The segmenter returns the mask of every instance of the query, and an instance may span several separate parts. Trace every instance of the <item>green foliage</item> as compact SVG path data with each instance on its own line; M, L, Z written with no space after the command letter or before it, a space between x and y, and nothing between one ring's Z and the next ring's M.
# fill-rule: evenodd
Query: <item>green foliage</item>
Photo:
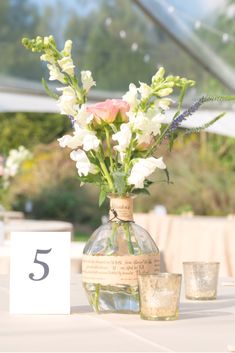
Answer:
M168 166L171 172L171 179L172 183L168 184L164 183L153 185L149 188L151 196L148 200L142 196L137 198L135 202L137 211L148 211L154 208L155 204L161 204L166 206L168 213L174 214L178 214L182 212L191 211L195 214L204 215L222 216L235 213L235 157L234 153L235 143L235 139L207 133L203 132L198 135L194 134L189 136L182 135L180 139L176 142L174 154L168 153L165 158L168 160Z
M48 144L67 132L71 127L71 123L66 117L55 114L33 113L1 113L0 116L0 152L6 154L13 148L17 148L19 145L23 145L29 149L40 143Z

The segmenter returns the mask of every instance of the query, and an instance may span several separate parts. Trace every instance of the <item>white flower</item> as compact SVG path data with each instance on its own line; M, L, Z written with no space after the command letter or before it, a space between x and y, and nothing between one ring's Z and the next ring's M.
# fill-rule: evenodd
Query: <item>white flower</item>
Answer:
M50 41L48 36L45 36L43 40L44 44L44 45L48 45Z
M10 177L13 177L18 173L20 166L24 160L25 160L31 157L31 153L23 146L21 146L17 149L19 150L15 149L11 150L7 159L5 163L4 172L4 178L6 179Z
M163 78L165 73L165 69L162 67L160 67L156 73L152 78L152 83L156 83Z
M160 97L164 97L169 95L173 92L173 88L169 87L170 88L166 88L160 89L161 90L157 91L157 95Z
M130 106L132 110L133 109L138 105L139 101L137 97L138 97L138 90L136 86L132 83L129 86L129 91L128 91L123 95L122 99L128 103L129 103Z
M89 159L86 154L83 150L79 150L75 151L72 151L70 154L71 159L75 161L76 161L76 167L78 171L79 176L83 176L82 175L86 176L90 173L94 174L97 172L97 168L89 161Z
M73 136L69 135L65 135L62 137L58 139L59 145L63 148L68 147L72 149L75 149L79 147L83 146L84 150L86 151L93 150L97 150L98 147L100 143L100 140L96 137L95 132L81 128L76 122L74 126L75 130L73 133Z
M56 140L59 142L60 147L64 148L67 147L72 148L70 149L75 149L81 146L82 146L82 144L81 137L78 135L72 135L74 136L68 135L64 135L64 136Z
M93 80L91 71L81 71L81 79L83 87L86 91L87 92L89 91L91 87L96 85L96 82Z
M85 128L86 128L88 124L92 121L94 117L93 114L92 114L87 111L87 107L84 103L79 110L78 108L78 112L77 115L73 118L75 118L76 122L80 127Z
M155 105L156 107L160 107L163 111L164 109L164 111L169 109L170 108L170 104L174 102L172 99L168 98L162 98L164 99L160 99Z
M160 132L161 127L161 123L159 121L159 117L155 115L152 118L152 113L150 112L147 114L142 112L138 112L137 114L130 112L132 113L128 113L129 119L133 127L133 130L137 132L137 139L138 145L145 144L150 144L152 137L158 135Z
M128 184L130 185L134 185L136 189L137 188L144 188L144 180L155 171L156 168L163 169L167 168L166 167L165 163L163 161L162 157L158 158L151 157L144 159L142 158L137 160L132 169L129 177L128 178Z
M55 59L54 59L53 55L48 52L46 52L46 53L40 56L40 60L42 61L46 61L50 63L51 64L55 64Z
M64 83L64 76L60 71L55 65L48 64L47 66L49 70L49 80L54 81L52 80L57 80L63 83Z
M100 141L96 136L96 135L92 133L88 133L84 138L83 141L83 147L85 151L93 150L97 150L98 146L99 148Z
M75 92L70 86L66 86L66 87L56 89L63 92L59 99L57 104L60 110L61 114L64 114L73 116L73 117L77 115L76 106L76 102L77 100Z
M58 60L57 61L62 70L62 72L64 72L68 74L69 75L73 76L74 74L74 69L75 65L74 65L72 60L71 57L67 56L63 57L62 59Z
M72 41L70 40L66 40L63 51L62 52L65 57L66 55L66 57L71 55L72 45Z
M142 100L143 99L145 99L150 96L152 92L152 88L145 83L141 82L140 83L140 87L138 89L139 93L140 92Z
M112 137L113 140L118 142L118 146L114 146L114 149L120 152L125 152L130 143L132 135L131 127L129 123L125 123L120 126L120 131L114 134Z

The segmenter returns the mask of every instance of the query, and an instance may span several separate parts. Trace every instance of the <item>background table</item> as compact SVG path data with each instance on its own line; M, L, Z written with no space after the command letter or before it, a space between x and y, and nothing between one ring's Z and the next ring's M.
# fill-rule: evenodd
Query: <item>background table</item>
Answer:
M173 215L159 216L153 212L148 214L135 214L134 217L136 223L144 227L149 232L156 242L161 252L162 268L170 272L182 272L182 261L220 261L220 276L235 276L235 217L218 217L196 216L171 216Z
M24 218L24 214L23 212L15 211L0 211L0 219L3 218L4 218L5 221L12 219L22 219Z
M168 322L157 322L140 320L139 315L109 314L97 314L91 311L82 288L80 275L72 276L71 291L72 315L8 315L8 280L6 276L0 276L0 352L16 351L21 352L33 352L37 351L48 352L96 351L101 352L125 351L130 352L137 351L161 352L177 351L184 352L195 351L212 352L226 351L228 344L235 345L235 287L220 287L218 301L197 302L182 300L179 320Z

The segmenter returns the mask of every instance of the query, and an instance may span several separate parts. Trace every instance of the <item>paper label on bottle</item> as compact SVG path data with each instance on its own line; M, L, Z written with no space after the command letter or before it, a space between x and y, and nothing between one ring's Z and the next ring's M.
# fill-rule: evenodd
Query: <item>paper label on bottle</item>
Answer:
M122 256L103 256L83 255L82 262L82 278L83 282L88 283L98 283L104 285L138 285L138 274L156 274L160 272L160 253L157 254L142 255L132 256L128 255Z
M125 221L132 221L133 219L133 199L129 197L114 197L110 199L110 220L114 220L119 219ZM116 218L115 216L116 213Z

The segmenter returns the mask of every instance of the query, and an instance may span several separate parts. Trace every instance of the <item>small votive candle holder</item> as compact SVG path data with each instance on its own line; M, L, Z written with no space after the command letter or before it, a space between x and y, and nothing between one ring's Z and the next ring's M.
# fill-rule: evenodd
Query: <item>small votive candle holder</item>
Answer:
M185 295L187 299L196 300L211 300L216 299L217 293L217 289L219 269L219 262L184 262L183 265L184 276L185 290Z
M147 274L139 275L138 278L139 287L140 303L140 315L142 319L149 320L174 320L178 318L179 308L179 304L182 274L166 273L153 274L155 275Z

